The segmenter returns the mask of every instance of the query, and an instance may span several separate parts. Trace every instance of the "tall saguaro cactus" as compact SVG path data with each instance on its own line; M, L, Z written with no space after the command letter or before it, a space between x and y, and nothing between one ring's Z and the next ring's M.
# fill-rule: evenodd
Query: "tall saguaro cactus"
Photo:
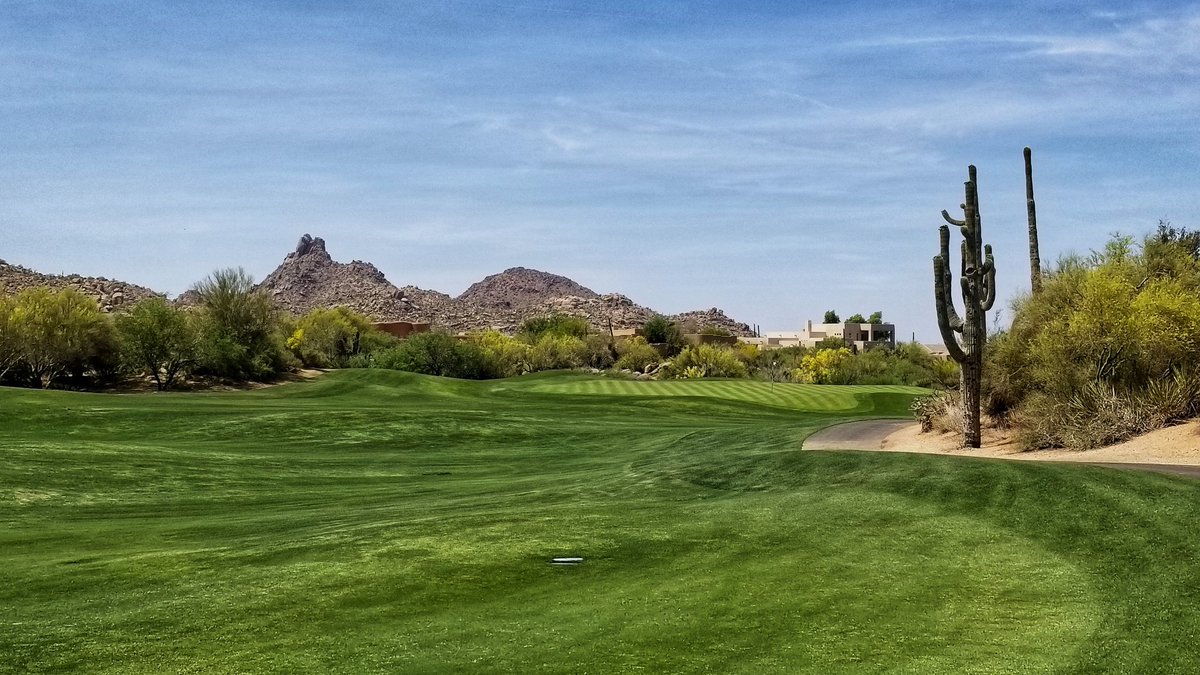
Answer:
M964 446L978 448L981 444L980 419L980 397L983 356L986 339L986 312L993 306L996 294L994 261L990 245L982 246L981 225L977 196L976 169L972 164L969 168L969 180L965 183L964 218L958 221L943 209L942 215L948 224L956 226L962 235L960 284L964 307L962 317L957 313L951 293L952 275L949 266L949 225L939 227L940 253L934 257L935 304L940 332L950 355L961 367Z
M1041 292L1042 283L1035 203L1034 199L1031 157L1031 148L1025 147L1024 152L1028 222L1029 252L1031 283L1031 292L1035 295Z

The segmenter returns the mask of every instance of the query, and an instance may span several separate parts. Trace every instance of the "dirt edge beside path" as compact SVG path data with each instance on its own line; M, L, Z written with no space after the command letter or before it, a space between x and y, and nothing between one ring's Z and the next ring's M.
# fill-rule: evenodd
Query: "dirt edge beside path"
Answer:
M841 424L819 431L808 438L801 447L806 450L829 450L836 449L936 454L1032 461L1072 462L1119 468L1136 468L1182 474L1200 478L1200 419L1175 426L1158 430L1116 445L1085 451L1058 449L1023 451L1019 449L1011 433L986 429L981 449L965 449L958 446L959 437L954 434L921 433L917 423L905 420L868 420Z

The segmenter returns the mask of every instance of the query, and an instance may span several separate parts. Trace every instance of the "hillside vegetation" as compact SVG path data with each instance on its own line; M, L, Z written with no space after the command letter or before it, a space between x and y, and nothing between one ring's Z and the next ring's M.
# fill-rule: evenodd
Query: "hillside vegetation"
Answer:
M892 387L831 387L743 381L627 382L563 373L475 383L379 370L342 370L308 382L243 393L119 395L0 388L5 460L0 466L0 656L13 671L202 672L826 672L1196 671L1200 545L1191 531L1200 514L1195 483L1099 469L929 457L798 451L805 435L832 422L871 416L903 416L915 390ZM582 556L580 566L552 566L557 556Z
M1140 241L1119 234L1089 256L1066 257L1044 278L1042 292L1016 299L1011 329L992 337L986 373L990 413L1013 418L1027 446L1087 448L1102 446L1194 416L1200 409L1200 233L1163 225Z

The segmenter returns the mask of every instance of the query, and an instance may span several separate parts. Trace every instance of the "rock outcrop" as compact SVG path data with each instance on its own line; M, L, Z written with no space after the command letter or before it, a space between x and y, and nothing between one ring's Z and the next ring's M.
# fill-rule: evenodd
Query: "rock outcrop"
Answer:
M412 320L413 314L419 310L401 290L387 280L384 274L370 263L359 261L341 263L334 261L326 249L324 240L305 234L300 240L294 251L288 254L280 265L258 285L280 308L299 315L321 307L345 306L378 321Z
M487 277L469 287L457 300L477 309L488 310L521 310L536 307L551 299L564 298L596 299L598 294L566 277L523 267L515 267Z
M0 292L14 294L31 287L46 287L56 290L71 288L95 299L98 307L105 312L116 311L134 304L139 301L159 294L148 288L134 284L104 277L87 277L76 274L64 275L48 275L17 265L11 265L0 259Z
M747 337L754 335L751 327L747 324L735 321L729 317L721 310L715 307L707 310L698 310L681 313L670 317L686 329L700 332L707 328L718 328L728 331L732 336Z

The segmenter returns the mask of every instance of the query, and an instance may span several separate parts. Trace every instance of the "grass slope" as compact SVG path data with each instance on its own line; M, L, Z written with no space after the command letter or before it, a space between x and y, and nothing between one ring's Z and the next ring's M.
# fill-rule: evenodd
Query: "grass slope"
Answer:
M644 383L555 374L494 382L464 382L377 371L340 371L316 381L245 393L118 396L0 389L0 668L16 671L417 672L833 672L1194 671L1200 669L1197 635L1200 543L1190 530L1200 515L1198 484L1177 479L1089 468L919 456L797 452L801 439L817 428L849 417L903 415L913 390L888 387L809 387L736 381ZM546 564L560 554L586 557L577 568Z

